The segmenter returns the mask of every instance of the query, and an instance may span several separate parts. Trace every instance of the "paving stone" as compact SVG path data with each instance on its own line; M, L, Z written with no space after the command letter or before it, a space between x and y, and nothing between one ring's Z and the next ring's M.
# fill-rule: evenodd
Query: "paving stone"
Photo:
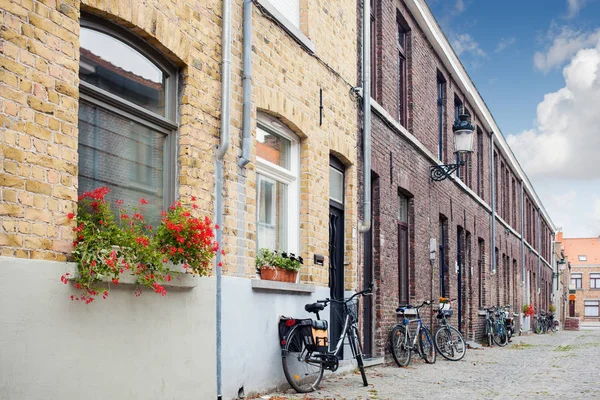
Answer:
M271 398L291 400L322 399L368 400L381 399L533 399L597 399L597 368L590 368L590 361L600 357L600 329L588 329L580 331L564 331L552 334L515 337L507 347L483 347L479 349L469 349L463 360L456 362L446 361L439 356L434 365L428 365L415 358L409 367L400 368L395 365L378 366L366 369L370 386L363 387L360 375L355 373L343 375L329 375L322 381L320 390L306 395L295 394L290 391L270 394L261 398Z

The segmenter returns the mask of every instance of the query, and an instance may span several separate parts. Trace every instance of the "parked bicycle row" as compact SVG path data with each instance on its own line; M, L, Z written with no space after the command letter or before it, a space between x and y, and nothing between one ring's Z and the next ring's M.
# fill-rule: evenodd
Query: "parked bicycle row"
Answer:
M368 385L358 326L358 297L372 295L372 283L368 288L345 299L325 299L306 305L305 310L316 315L316 320L309 318L301 319L281 317L279 323L279 334L284 375L292 388L301 393L311 392L317 389L325 370L335 371L339 368L340 352L346 339L360 371L364 386ZM453 314L451 303L457 299L440 298L438 304L433 300L425 300L419 305L401 305L396 311L401 321L392 327L389 336L390 351L395 362L401 367L409 366L413 353L419 355L428 364L434 364L438 353L446 359L452 361L459 361L465 356L467 349L466 342L459 329L451 325L449 320ZM515 333L515 313L511 311L511 305L486 307L485 332L488 345L506 346ZM330 347L328 332L328 321L320 319L319 313L332 303L340 308L343 317L341 334L336 342ZM551 313L541 312L534 320L534 329L538 334L556 330L556 324ZM433 336L421 318L421 308L436 305L437 328Z

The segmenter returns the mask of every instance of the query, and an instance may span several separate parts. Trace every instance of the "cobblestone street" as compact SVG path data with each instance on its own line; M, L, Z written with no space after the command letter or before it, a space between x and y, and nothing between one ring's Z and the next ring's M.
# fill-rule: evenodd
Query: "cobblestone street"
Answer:
M447 361L438 355L435 365L427 365L415 357L408 368L399 368L394 364L367 368L369 387L362 387L360 374L348 374L341 376L330 376L322 381L320 391L305 396L289 392L258 397L266 399L353 399L479 399L546 398L598 399L598 393L596 361L600 355L600 328L577 331L565 331L553 334L516 337L505 349L497 347L478 349L469 349L464 359L458 362Z

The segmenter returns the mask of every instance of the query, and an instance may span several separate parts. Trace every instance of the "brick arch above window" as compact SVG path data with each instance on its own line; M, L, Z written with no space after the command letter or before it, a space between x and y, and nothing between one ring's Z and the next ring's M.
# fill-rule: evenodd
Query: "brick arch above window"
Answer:
M190 49L191 45L190 39L186 34L179 21L175 17L171 18L159 14L158 10L140 1L133 0L130 5L125 6L122 2L116 2L121 6L115 7L110 7L111 2L95 2L92 6L90 0L82 0L81 9L82 17L89 19L98 18L132 32L142 40L156 48L165 58L179 67L189 63Z

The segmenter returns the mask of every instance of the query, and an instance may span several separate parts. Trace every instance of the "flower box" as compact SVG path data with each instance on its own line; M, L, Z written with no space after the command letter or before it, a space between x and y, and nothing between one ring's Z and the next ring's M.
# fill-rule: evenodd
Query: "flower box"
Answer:
M261 279L266 280L295 283L297 279L298 271L288 270L276 267L260 267L260 273Z

